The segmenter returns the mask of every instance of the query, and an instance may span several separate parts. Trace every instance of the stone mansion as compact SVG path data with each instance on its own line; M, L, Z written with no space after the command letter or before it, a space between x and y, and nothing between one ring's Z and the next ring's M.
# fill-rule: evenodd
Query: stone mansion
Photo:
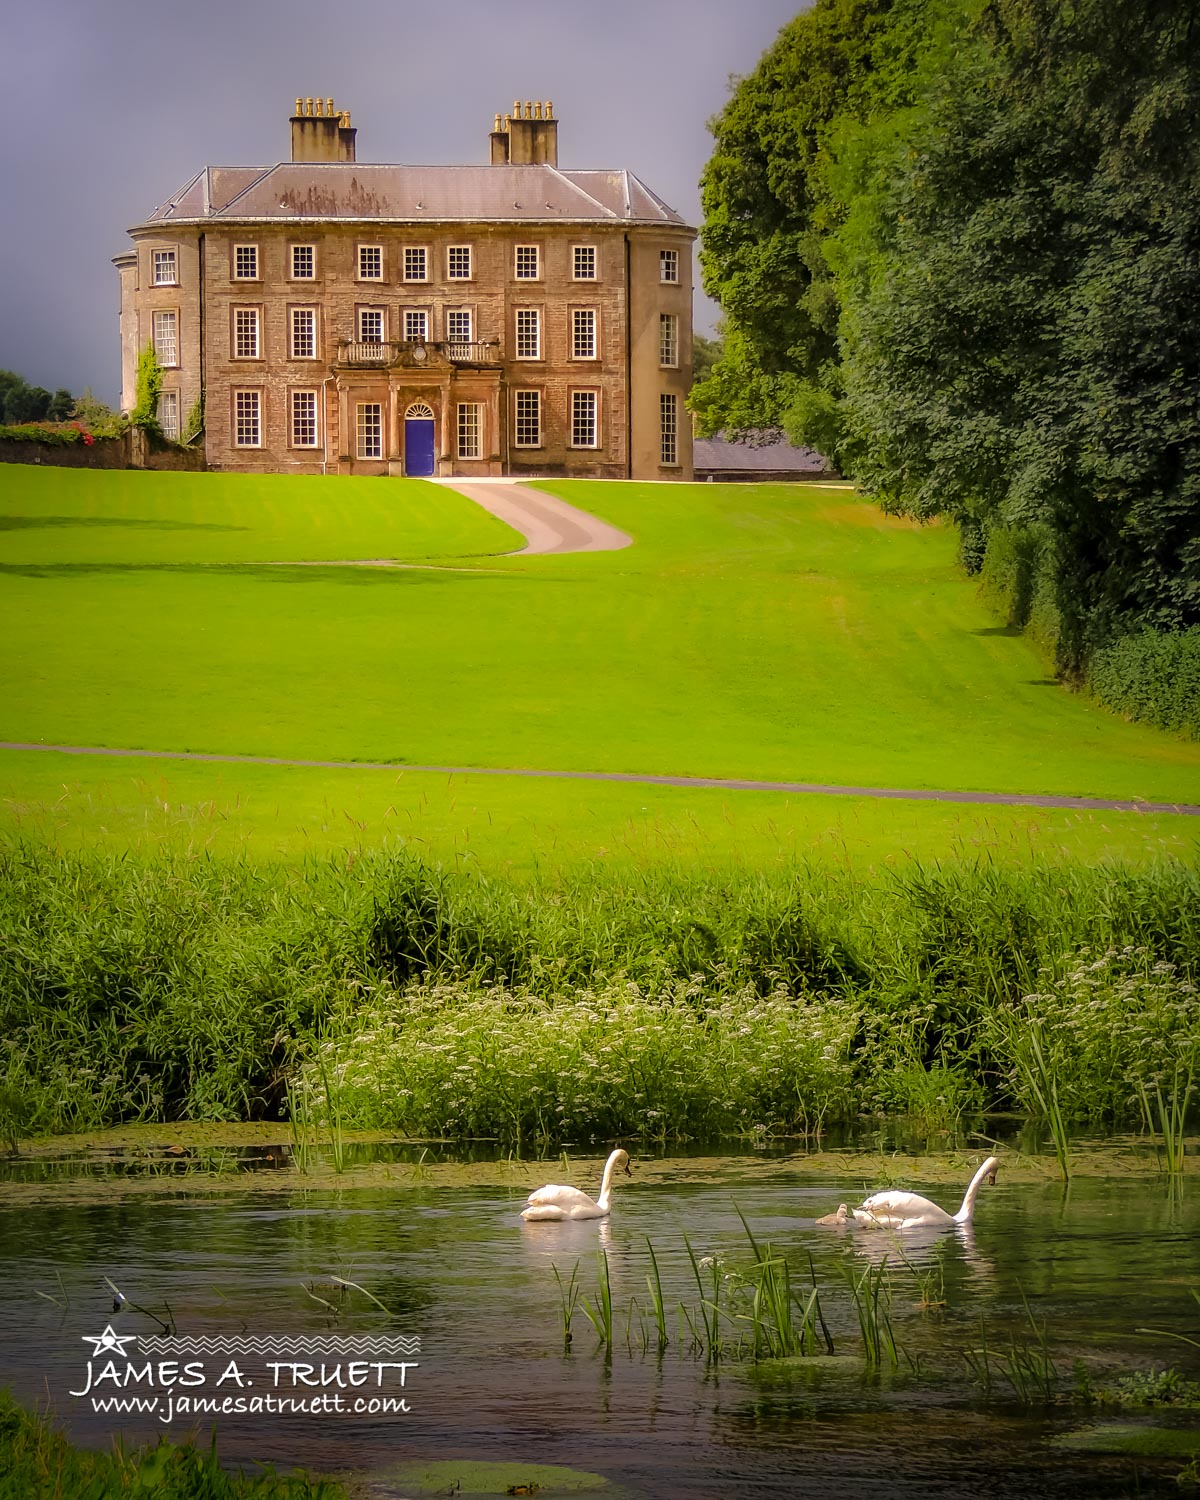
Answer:
M129 233L134 247L118 257L124 409L134 405L138 353L152 343L164 372L159 414L166 435L176 437L202 395L207 467L225 471L464 476L574 475L606 478L691 479L691 425L683 405L691 380L692 227L627 170L561 170L557 164L557 120L549 103L526 103L495 119L488 165L435 167L359 164L350 119L329 100L297 99L291 126L291 161L268 167L207 167Z

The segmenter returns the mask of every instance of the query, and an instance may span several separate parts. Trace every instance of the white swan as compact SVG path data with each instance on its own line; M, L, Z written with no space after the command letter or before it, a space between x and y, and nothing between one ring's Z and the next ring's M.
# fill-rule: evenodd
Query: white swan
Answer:
M627 1152L619 1147L610 1154L605 1166L599 1196L595 1201L576 1187L550 1184L535 1190L530 1196L521 1216L527 1222L593 1219L607 1217L610 1211L612 1181L615 1171L623 1167L627 1175L632 1175Z
M843 1202L834 1213L817 1220L818 1224L835 1226L852 1224L896 1230L910 1230L935 1227L971 1225L973 1219L976 1200L984 1179L994 1184L999 1161L997 1157L989 1157L978 1169L967 1189L961 1206L956 1213L950 1214L928 1199L910 1192L888 1190L870 1196L858 1207L851 1209Z

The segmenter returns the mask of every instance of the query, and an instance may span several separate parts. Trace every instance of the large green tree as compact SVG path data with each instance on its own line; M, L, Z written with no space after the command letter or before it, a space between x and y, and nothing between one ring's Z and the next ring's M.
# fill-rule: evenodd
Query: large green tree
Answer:
M1200 620L1200 136L1200 18L1188 0L989 0L974 27L975 45L960 52L891 161L891 179L875 197L855 255L842 231L840 414L859 477L891 506L917 515L948 514L989 527L1035 527L1047 538L1048 566L1062 619L1061 663L1077 668L1099 642L1136 624L1175 629Z
M716 143L702 178L701 264L705 290L720 302L724 313L725 355L694 391L692 403L705 430L779 426L805 381L819 381L827 366L836 362L840 307L824 244L846 211L830 181L830 138L842 118L869 119L909 106L931 34L931 18L958 0L822 0L785 27L752 74L739 81L724 109L709 123Z

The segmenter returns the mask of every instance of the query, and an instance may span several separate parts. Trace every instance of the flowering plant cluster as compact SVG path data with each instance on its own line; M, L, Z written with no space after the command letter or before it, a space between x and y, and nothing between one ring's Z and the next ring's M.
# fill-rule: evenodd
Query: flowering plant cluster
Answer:
M344 1126L391 1129L450 1138L495 1138L510 1146L535 1141L625 1138L670 1140L817 1128L823 1119L844 1117L851 1107L851 1045L857 1011L845 1001L795 997L780 989L764 997L750 988L712 995L696 979L649 996L627 979L549 996L522 988L435 982L380 992L345 1034L326 1042L303 1080L314 1115L337 1115Z

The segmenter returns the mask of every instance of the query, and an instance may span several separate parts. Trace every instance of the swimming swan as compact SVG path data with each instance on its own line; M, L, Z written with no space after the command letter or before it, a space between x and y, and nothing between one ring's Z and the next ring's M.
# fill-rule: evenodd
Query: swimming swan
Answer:
M599 1195L595 1201L575 1187L551 1184L535 1190L530 1196L521 1216L526 1222L577 1220L603 1218L609 1215L613 1174L618 1169L624 1167L626 1175L632 1175L627 1151L619 1148L612 1152L606 1163Z
M852 1224L896 1230L910 1230L923 1228L968 1225L972 1224L977 1196L985 1178L994 1185L999 1162L997 1157L989 1157L980 1167L967 1188L961 1207L955 1214L949 1214L931 1201L917 1194L901 1191L888 1190L870 1196L858 1207L851 1209L843 1202L835 1213L817 1220L817 1224L834 1226Z

